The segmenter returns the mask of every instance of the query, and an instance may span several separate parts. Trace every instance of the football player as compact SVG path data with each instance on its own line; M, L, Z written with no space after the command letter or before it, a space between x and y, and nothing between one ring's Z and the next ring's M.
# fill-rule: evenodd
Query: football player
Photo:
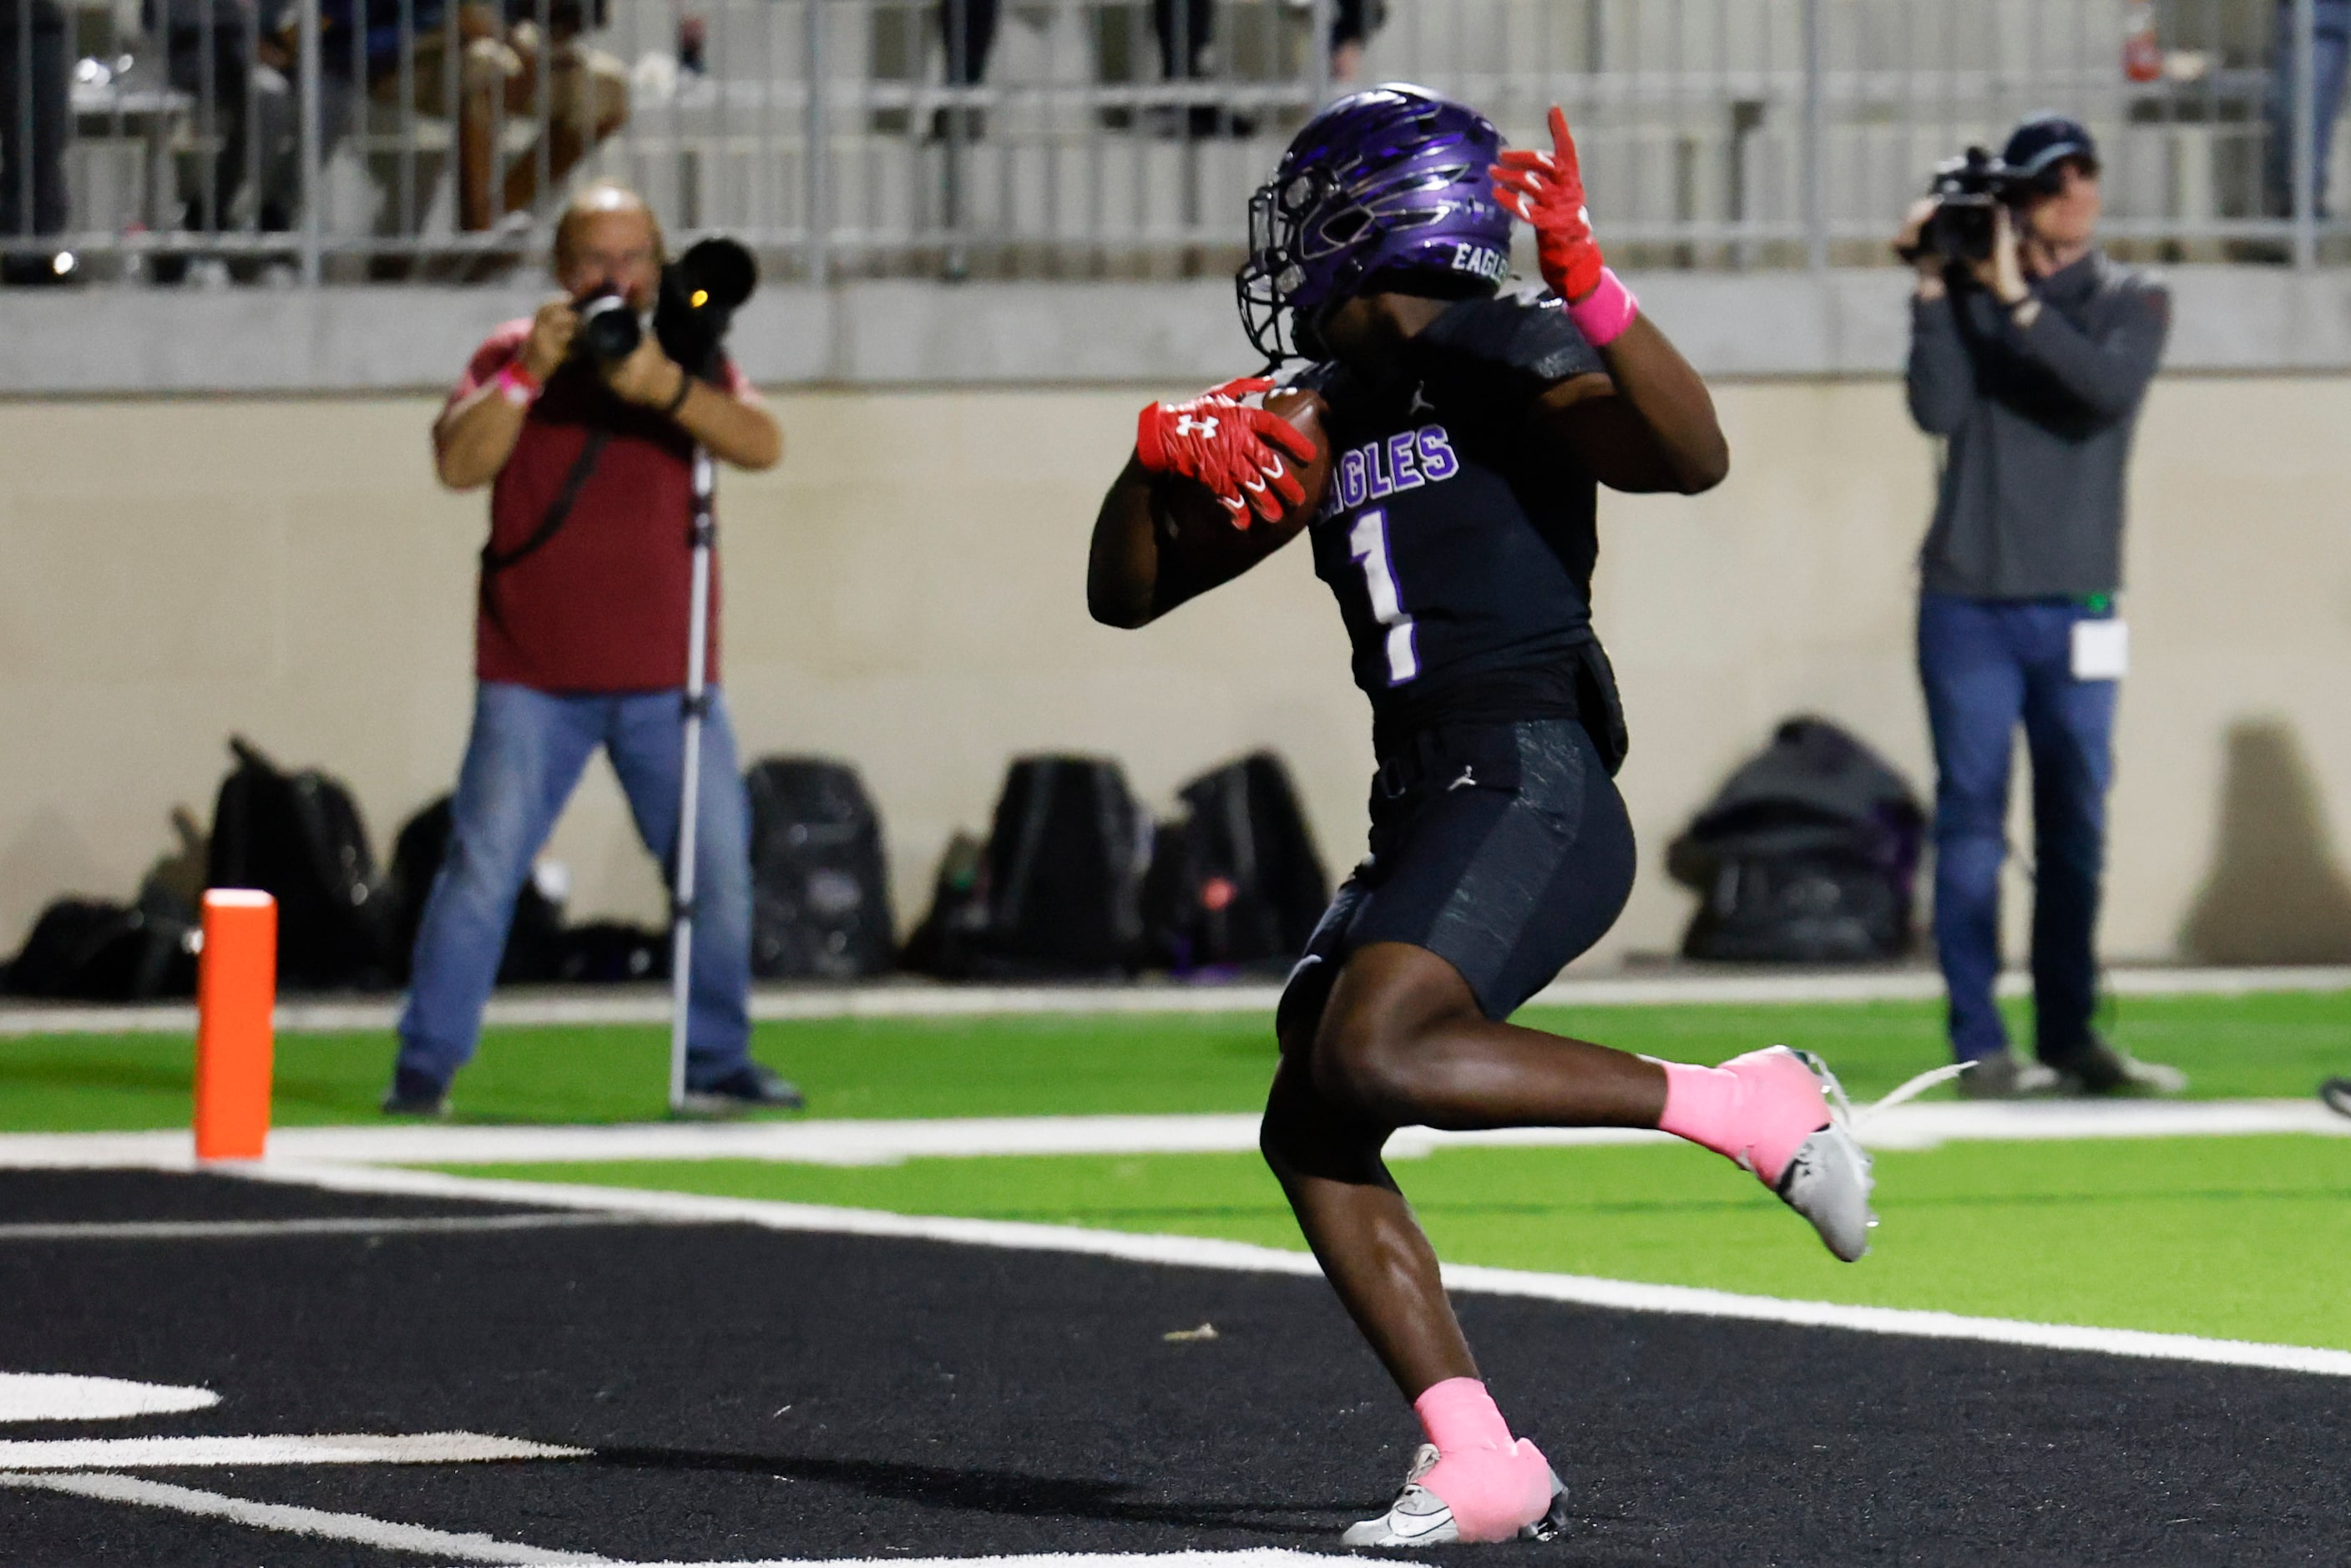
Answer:
M1562 1516L1557 1479L1534 1445L1514 1437L1485 1386L1439 1281L1437 1260L1381 1155L1395 1127L1614 1126L1663 1129L1729 1155L1812 1222L1834 1255L1850 1261L1867 1249L1870 1163L1831 1105L1825 1070L1781 1045L1712 1068L1666 1062L1508 1024L1510 1015L1614 923L1635 875L1634 834L1612 779L1626 746L1613 679L1591 623L1596 487L1697 494L1723 479L1729 454L1705 384L1602 261L1564 116L1552 111L1552 149L1502 151L1495 127L1471 109L1417 88L1391 84L1339 99L1306 124L1251 205L1251 254L1238 280L1245 329L1270 361L1308 360L1289 384L1319 395L1334 464L1320 507L1308 508L1295 467L1313 455L1301 432L1253 397L1273 383L1251 379L1142 413L1136 453L1106 497L1092 538L1088 598L1097 620L1135 627L1233 576L1303 530L1352 638L1353 675L1374 709L1370 853L1339 892L1287 984L1276 1018L1280 1056L1262 1127L1261 1145L1328 1279L1418 1416L1427 1438L1390 1511L1346 1531L1348 1545L1396 1546L1548 1535ZM1173 526L1167 498L1179 479L1217 492L1240 543L1205 548ZM1533 226L1546 288L1504 288L1514 216Z

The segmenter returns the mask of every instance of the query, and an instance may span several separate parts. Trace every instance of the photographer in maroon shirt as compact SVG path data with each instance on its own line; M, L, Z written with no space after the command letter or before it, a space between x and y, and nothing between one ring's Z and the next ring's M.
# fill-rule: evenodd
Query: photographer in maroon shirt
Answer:
M691 462L696 444L739 469L767 469L781 457L780 431L754 390L722 356L705 380L671 361L651 331L628 357L602 365L574 350L581 302L622 293L640 313L653 306L664 257L660 227L642 199L616 184L595 184L572 202L558 225L553 262L565 298L497 330L479 348L433 429L438 477L455 490L492 486L476 632L477 702L456 791L448 851L422 915L388 1113L444 1114L451 1080L474 1052L523 880L596 749L609 755L645 845L669 869L679 836L683 757L682 703L689 636ZM687 1069L690 1103L704 1110L799 1104L797 1090L747 1055L750 923L747 807L719 675L716 581L709 632L710 702L703 732Z

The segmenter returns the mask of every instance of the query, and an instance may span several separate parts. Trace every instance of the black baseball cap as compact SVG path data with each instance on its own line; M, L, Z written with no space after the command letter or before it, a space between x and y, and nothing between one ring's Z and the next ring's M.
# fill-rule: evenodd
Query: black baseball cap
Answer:
M2011 134L2001 158L2011 171L2035 182L2052 174L2062 160L2079 159L2095 170L2099 162L2095 141L2087 129L2078 121L2053 111L2043 110L2023 120Z

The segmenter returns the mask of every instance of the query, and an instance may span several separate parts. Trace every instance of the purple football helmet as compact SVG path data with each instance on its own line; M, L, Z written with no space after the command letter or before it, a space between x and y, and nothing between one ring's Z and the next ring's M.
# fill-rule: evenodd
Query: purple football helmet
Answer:
M1290 142L1271 181L1256 191L1249 204L1249 257L1235 280L1241 315L1251 343L1273 363L1321 350L1317 317L1373 281L1411 281L1435 294L1489 292L1509 274L1511 217L1493 198L1488 171L1501 147L1499 134L1489 120L1465 105L1411 84L1390 83L1341 98L1313 117Z

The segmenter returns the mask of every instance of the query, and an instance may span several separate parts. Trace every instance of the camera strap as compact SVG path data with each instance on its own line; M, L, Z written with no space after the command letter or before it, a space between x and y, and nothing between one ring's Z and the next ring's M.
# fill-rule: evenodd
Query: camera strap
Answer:
M495 531L480 550L480 609L486 619L502 629L504 624L495 588L495 578L543 548L564 526L609 441L611 433L599 429L589 434L560 489L534 531L517 546L503 553L495 548Z

